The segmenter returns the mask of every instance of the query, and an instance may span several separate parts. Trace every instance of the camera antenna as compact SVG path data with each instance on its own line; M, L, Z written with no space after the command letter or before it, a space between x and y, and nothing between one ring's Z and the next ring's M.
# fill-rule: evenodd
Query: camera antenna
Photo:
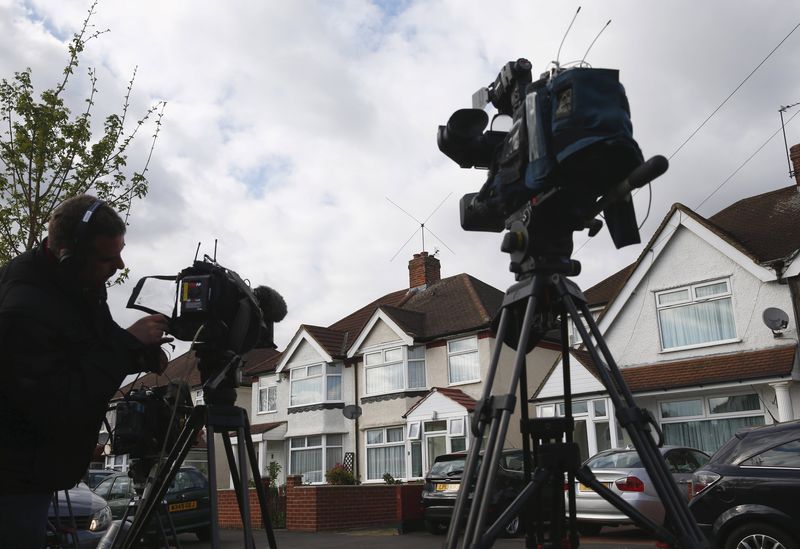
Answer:
M560 52L567 36L569 33L581 9L579 5L563 37L558 49L556 59L554 62L556 71L559 67Z
M196 252L194 258L194 260L196 263L199 252L199 251L201 244L201 242L198 242L196 249Z
M451 191L436 207L424 221L420 221L388 197L385 198L392 204L420 225L403 244L393 256L390 260L391 263L398 255L418 232L422 231L422 251L425 251L425 232L426 228L425 224L438 210L452 194ZM440 238L427 227L428 232L450 251L454 254L456 253Z
M596 36L587 49L583 57L580 62L579 66L583 64L589 52L597 40L600 36L611 23L611 19L609 19Z
M218 240L216 237L214 240L214 251L213 260L215 264L217 261L217 246Z

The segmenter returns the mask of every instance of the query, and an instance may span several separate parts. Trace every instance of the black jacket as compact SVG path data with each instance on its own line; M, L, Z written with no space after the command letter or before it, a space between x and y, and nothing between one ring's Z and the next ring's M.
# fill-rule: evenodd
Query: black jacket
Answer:
M46 492L69 488L75 485L87 469L108 404L127 374L144 369L144 347L137 339L113 321L108 308L104 289L91 292L81 288L67 266L58 262L47 250L45 245L17 257L0 269L0 494Z

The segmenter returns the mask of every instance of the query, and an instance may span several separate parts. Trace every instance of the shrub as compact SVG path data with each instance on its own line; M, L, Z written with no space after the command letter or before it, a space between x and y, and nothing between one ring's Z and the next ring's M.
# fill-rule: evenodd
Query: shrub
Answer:
M352 472L341 464L336 464L335 466L326 472L325 476L328 483L334 485L355 485L357 482Z
M384 474L383 479L386 484L391 485L402 484L402 481L394 478L391 474L387 472L387 473Z

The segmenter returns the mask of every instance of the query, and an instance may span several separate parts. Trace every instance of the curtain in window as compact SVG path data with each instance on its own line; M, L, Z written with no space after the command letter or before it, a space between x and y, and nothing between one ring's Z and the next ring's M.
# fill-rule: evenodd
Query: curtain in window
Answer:
M291 450L291 474L303 474L303 482L322 482L323 478L322 463L322 449L319 448L304 450Z
M449 357L450 369L450 383L456 383L466 381L475 380L479 378L479 374L478 351L475 352L451 356Z
M341 400L341 385L342 383L340 374L333 376L327 376L327 400Z
M408 384L409 388L417 388L426 386L425 373L425 361L409 361L408 366Z
M693 304L659 311L659 316L661 325L662 345L664 349L731 339L735 338L735 330L732 309L731 298L727 298L706 302Z
M366 369L366 389L368 394L383 393L403 389L403 363L397 363L380 367L370 368Z
M753 416L749 417L732 418L684 422L680 423L664 423L662 427L666 444L684 445L700 449L711 454L730 438L740 428L764 424L764 416Z
M367 459L368 479L382 479L385 473L389 473L395 478L405 478L405 449L403 445L398 446L371 448L367 448Z

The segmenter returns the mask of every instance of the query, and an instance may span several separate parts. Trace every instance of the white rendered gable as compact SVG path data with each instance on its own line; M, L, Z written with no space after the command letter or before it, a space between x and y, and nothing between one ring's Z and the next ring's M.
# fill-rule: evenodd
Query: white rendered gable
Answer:
M408 422L414 421L429 420L435 411L438 418L443 418L455 416L463 416L466 412L466 408L457 402L446 396L438 392L431 392L407 417Z
M317 362L332 362L333 358L312 338L304 328L297 332L276 366L276 372L280 374L290 363L295 365L306 364L311 364Z
M574 357L570 357L571 390L574 395L580 394L601 392L605 390L601 382L592 374ZM563 374L563 366L560 360L536 397L537 399L562 398L564 393Z
M414 343L413 337L409 335L393 320L381 309L377 309L347 353L348 358L355 356L358 352L367 347L389 342L400 342L411 347Z

